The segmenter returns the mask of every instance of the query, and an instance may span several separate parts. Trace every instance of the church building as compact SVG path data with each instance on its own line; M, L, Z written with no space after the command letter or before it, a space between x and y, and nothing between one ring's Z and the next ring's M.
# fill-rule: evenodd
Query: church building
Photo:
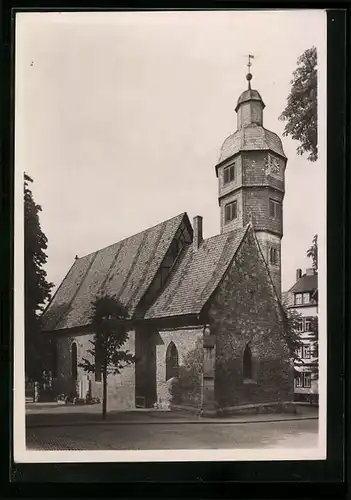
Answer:
M123 347L136 355L136 363L125 367L119 375L108 375L108 409L131 409L137 407L162 407L165 402L210 413L246 405L270 404L291 401L293 390L293 370L284 334L283 313L281 303L281 240L283 235L282 212L286 159L280 138L263 126L264 103L258 91L251 88L251 71L247 74L248 88L240 95L235 110L237 114L237 130L224 141L215 171L218 182L220 234L204 240L202 232L203 220L199 215L190 222L187 214L183 213L105 248L75 260L43 315L43 334L52 336L56 341L56 365L55 382L58 392L66 394L73 389L83 398L89 389L93 396L102 397L101 373L87 374L78 366L82 358L87 358L94 332L90 321L93 303L97 296L106 295L115 297L128 311L129 332L127 342ZM169 380L175 380L176 393L170 397Z

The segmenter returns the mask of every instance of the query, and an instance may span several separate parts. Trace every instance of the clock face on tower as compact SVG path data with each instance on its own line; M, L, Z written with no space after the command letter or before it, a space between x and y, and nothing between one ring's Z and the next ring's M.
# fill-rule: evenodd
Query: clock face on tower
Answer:
M266 173L268 174L272 174L279 175L280 171L280 163L278 159L270 156L268 156L265 166L266 168Z

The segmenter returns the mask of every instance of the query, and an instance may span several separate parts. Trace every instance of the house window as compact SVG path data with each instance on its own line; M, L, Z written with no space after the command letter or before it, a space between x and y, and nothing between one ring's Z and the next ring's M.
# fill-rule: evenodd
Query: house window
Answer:
M300 360L302 357L302 348L300 347L296 349L296 355Z
M252 354L251 349L249 343L248 343L245 348L243 355L243 378L246 379L253 379L253 371L252 358Z
M170 378L177 377L178 375L179 369L179 365L178 352L176 347L174 343L172 342L171 341L167 349L166 356L166 381L170 379Z
M310 359L311 355L310 348L307 344L306 346L303 346L303 359Z
M278 219L281 215L281 203L275 200L270 199L269 202L270 216L271 218Z
M77 357L77 344L74 342L73 341L71 348L71 372L72 378L75 382L77 379L78 372Z
M303 386L306 388L311 388L311 373L309 372L304 372L303 375Z
M224 183L226 184L233 181L235 177L235 164L231 165L231 166L224 168Z
M274 265L278 265L279 263L279 253L278 249L274 248L270 248L270 252L269 256L270 264Z
M296 293L295 296L295 305L299 305L308 304L310 303L310 293L308 292L304 292L306 293Z
M231 221L237 218L237 202L236 200L232 202L225 205L225 221L226 223Z
M303 332L304 330L303 319L298 319L297 322L297 331L299 332Z
M296 293L295 296L295 305L302 305L303 301L302 294L300 293Z
M299 373L295 378L295 387L300 388L311 388L311 373L309 372Z
M306 318L305 321L305 330L306 332L310 332L312 329L312 324L310 319L308 318Z

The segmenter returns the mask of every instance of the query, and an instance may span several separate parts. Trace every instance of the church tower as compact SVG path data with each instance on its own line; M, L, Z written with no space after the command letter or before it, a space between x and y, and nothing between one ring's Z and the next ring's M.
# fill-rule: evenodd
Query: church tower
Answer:
M276 134L263 127L263 112L265 105L258 91L251 88L252 75L250 69L252 56L249 56L248 73L246 77L249 88L240 95L235 110L237 114L237 130L225 140L221 149L219 161L215 168L219 186L218 195L220 210L220 221L221 233L245 226L251 221L279 297L281 297L281 241L283 234L283 201L285 189L285 171L287 159L284 153L281 140Z

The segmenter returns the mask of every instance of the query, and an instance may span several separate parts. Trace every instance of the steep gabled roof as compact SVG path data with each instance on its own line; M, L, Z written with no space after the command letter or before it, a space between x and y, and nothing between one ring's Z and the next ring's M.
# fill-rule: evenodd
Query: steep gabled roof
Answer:
M187 248L167 282L165 288L145 315L145 319L151 319L191 314L199 314L225 274L247 232L249 225L245 228L236 230L212 237L203 241L198 249L194 249L193 245Z
M316 290L318 286L318 276L317 274L309 275L306 274L301 277L293 286L289 291L291 293L295 293L312 292Z
M44 331L58 330L89 325L92 303L99 292L114 295L127 309L131 317L138 304L153 280L178 229L183 221L190 226L186 212L105 248L76 260L51 301L42 318Z

